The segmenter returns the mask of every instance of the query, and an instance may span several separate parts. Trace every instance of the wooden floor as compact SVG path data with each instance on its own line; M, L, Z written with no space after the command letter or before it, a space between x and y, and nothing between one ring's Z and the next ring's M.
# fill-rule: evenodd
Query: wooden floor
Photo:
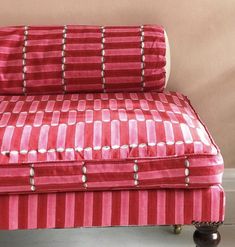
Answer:
M161 246L166 247L170 246L179 247L189 247L194 246L192 239L194 228L189 226L183 228L181 235L174 235L172 232L172 228L164 226L165 227L134 227L100 228L57 230L45 230L23 231L0 231L0 247L61 247L107 247L156 247ZM225 225L220 228L220 231L222 238L221 247L233 247L235 242L235 225Z

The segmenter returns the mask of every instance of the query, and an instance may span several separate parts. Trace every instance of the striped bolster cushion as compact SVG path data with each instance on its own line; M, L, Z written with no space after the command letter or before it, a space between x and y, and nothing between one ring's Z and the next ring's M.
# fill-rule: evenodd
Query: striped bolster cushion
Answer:
M134 26L92 26L67 25L63 26L30 26L4 27L0 28L0 95L42 94L92 92L144 91L163 91L169 75L169 47L166 33L162 27L154 25Z

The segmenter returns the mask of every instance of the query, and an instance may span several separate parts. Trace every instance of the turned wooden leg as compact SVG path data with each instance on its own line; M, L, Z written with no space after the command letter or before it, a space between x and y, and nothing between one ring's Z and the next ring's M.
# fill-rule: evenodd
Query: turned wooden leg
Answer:
M215 247L219 245L221 238L219 231L218 233L218 228L221 224L221 222L215 222L211 223L207 222L194 222L194 224L196 228L193 238L194 238L194 241L197 247Z

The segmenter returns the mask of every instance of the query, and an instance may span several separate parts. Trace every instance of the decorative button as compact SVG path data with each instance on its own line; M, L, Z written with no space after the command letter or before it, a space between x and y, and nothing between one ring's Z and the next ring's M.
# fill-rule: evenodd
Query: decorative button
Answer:
M86 175L82 175L82 181L84 184L87 180L87 179Z
M31 186L31 191L35 191L36 189L34 185Z
M188 177L187 178L186 176L185 181L187 184L190 182L190 178Z
M137 164L134 164L134 172L138 172L138 168L139 169Z
M88 173L87 172L87 169L84 165L82 168L83 175L84 174Z
M185 176L189 176L189 169L187 167L185 170Z
M190 165L190 163L188 159L186 159L185 162L185 167L189 167Z
M137 186L139 184L138 180L134 180L134 184Z
M137 180L138 180L138 173L134 173L134 179Z
M32 178L35 174L34 169L32 166L30 169L30 175Z

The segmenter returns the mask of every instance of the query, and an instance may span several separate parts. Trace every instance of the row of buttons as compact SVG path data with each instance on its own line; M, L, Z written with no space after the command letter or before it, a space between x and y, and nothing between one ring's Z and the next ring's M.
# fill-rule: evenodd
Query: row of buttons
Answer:
M134 160L133 169L134 174L133 177L134 181L134 185L137 186L139 185L139 179L138 170L139 172L138 160ZM190 182L190 178L189 177L190 173L189 169L190 165L190 163L188 159L187 158L184 162L185 170L185 186L188 187ZM34 176L35 176L34 164L31 164L30 169L30 179L31 191L35 191L36 189ZM83 187L86 188L88 187L87 182L87 168L85 163L83 160L82 165L82 179Z

